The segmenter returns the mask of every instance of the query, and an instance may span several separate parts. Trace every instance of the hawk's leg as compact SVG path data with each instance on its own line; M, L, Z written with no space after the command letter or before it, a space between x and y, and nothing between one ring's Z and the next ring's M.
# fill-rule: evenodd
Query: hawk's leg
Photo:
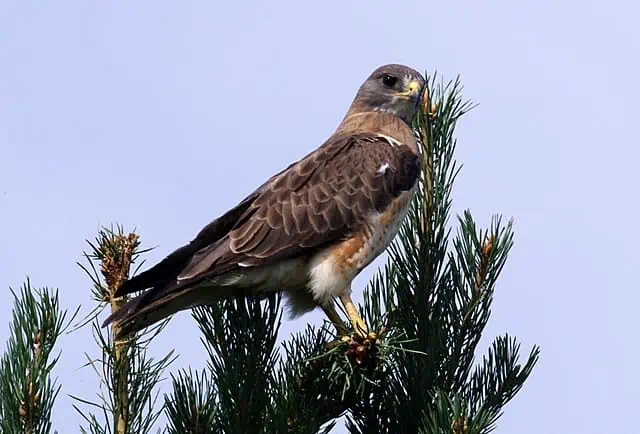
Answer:
M374 340L377 338L376 334L368 331L368 328L366 324L359 314L356 307L353 302L349 294L340 296L340 299L354 328L354 332L363 338L368 338Z
M336 311L332 301L330 305L323 305L322 308L328 318L332 323L336 329L338 336L342 336L347 335L347 331L341 318Z

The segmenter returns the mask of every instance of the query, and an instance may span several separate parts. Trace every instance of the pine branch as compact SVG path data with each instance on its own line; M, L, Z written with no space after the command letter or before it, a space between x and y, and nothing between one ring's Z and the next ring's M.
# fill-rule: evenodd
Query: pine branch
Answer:
M14 299L14 306L7 348L0 362L0 432L7 433L39 434L51 432L51 413L53 405L61 387L51 376L52 371L59 360L60 354L54 355L54 347L58 339L66 330L77 314L78 310L68 319L66 310L61 311L57 291L46 289L33 289L28 279L17 295L11 288Z
M279 358L275 346L281 318L280 296L272 295L264 300L242 297L226 299L206 307L199 307L193 310L193 315L203 335L202 340L209 355L209 370L212 382L216 385L215 392L218 410L215 414L215 425L217 432L232 433L262 433L267 419L267 409L270 405L272 389L272 373Z
M303 331L295 334L284 345L285 354L274 375L273 402L269 412L269 429L264 432L273 432L314 434L318 432L328 432L334 425L331 421L339 416L346 410L340 401L342 386L333 381L328 380L330 372L330 358L319 358L326 350L327 341L331 336L325 327L319 329L309 326Z
M342 415L363 396L374 383L368 378L375 378L376 360L375 354L369 354L358 360L361 355L356 348L361 347L367 351L373 350L372 346L365 347L362 343L338 341L333 340L334 336L326 325L318 329L311 326L293 336L284 344L285 355L276 374L274 403L269 417L273 424L268 432L308 433L329 432L335 424L334 420Z
M533 347L523 367L519 363L519 352L520 346L515 339L505 335L496 339L482 361L475 369L469 380L469 387L466 392L467 404L470 409L480 414L486 413L485 429L481 432L487 433L492 431L495 427L495 423L501 415L503 407L515 396L531 373L539 358L540 351L538 346Z
M132 232L125 237L122 233L106 232L101 232L98 242L98 248L94 257L101 262L101 271L107 285L107 291L106 298L113 313L127 301L122 297L116 297L115 293L117 289L128 277L133 254L139 244L139 237ZM114 368L113 385L114 423L115 431L120 434L125 434L129 418L128 409L129 405L128 392L129 360L126 356L131 346L127 340L115 340L110 348L109 354L113 360ZM117 336L119 329L118 323L113 322L111 332L112 336Z
M209 355L209 377L213 387L194 387L187 374L174 383L174 392L167 400L167 411L173 430L192 428L192 432L205 432L209 429L224 433L271 433L276 432L307 433L328 432L335 424L334 420L348 410L349 406L358 401L374 383L369 378L375 378L377 356L372 345L366 348L373 351L365 357L360 357L359 349L365 342L335 342L327 352L328 344L334 336L325 328L316 329L311 327L295 335L285 345L285 357L281 359L275 345L281 317L280 297L274 295L262 301L254 298L240 298L223 300L211 306L195 308L193 315L203 335L203 342ZM213 423L204 428L201 415L213 418ZM177 419L180 414L186 419Z
M172 394L165 397L165 403L169 424L167 430L168 434L215 434L219 432L215 429L218 409L216 393L210 388L211 380L205 372L194 374L190 369L182 371L176 376L172 376Z
M97 306L81 324L91 323L94 338L101 349L101 357L95 361L87 355L88 365L92 366L101 379L101 390L96 401L91 401L77 397L72 397L80 403L99 409L102 414L101 419L93 413L84 411L77 405L73 406L83 417L87 423L88 427L81 427L82 432L123 434L134 433L149 433L163 409L154 408L159 396L154 388L160 380L162 374L175 358L171 352L157 361L147 356L148 343L167 325L167 320L136 335L116 340L112 338L118 331L116 323L105 331L101 328L97 316L107 305L113 311L126 303L126 297L115 297L115 291L129 275L130 268L144 251L139 251L139 239L135 233L125 234L122 228L115 229L102 229L94 243L89 242L91 253L84 253L87 264L80 265L92 281L94 298L99 302ZM99 264L101 277L94 264Z

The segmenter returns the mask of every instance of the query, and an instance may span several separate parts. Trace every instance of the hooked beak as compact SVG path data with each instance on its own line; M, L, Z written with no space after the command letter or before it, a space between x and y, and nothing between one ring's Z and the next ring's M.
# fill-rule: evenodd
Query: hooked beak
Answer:
M419 99L418 97L422 96L422 86L420 82L416 80L411 80L406 87L407 91L403 92L398 92L393 95L397 97L410 98L414 98Z

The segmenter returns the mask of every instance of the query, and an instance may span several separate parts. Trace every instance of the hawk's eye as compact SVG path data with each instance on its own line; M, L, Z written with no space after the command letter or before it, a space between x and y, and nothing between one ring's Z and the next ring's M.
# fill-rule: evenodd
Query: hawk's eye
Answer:
M382 77L382 81L385 86L389 88L391 88L396 84L397 80L397 78L391 75L387 74L386 74Z

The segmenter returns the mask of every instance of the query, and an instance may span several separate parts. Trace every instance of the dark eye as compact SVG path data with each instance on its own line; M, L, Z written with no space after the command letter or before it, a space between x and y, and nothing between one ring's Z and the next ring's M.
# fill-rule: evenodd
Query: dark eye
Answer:
M386 74L382 77L382 81L385 86L389 88L393 87L396 83L397 82L397 78L391 75L387 74Z

